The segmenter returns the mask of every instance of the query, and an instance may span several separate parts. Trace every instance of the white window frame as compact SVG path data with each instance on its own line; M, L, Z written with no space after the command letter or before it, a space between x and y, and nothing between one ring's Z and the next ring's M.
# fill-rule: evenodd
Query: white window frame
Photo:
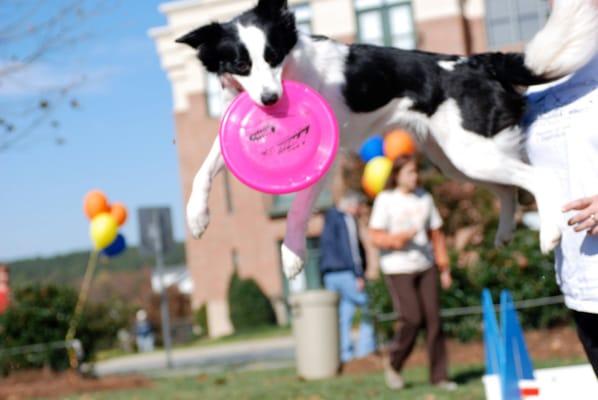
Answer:
M408 8L409 11L411 30L402 35L409 42L407 46L402 46L403 49L413 49L417 47L415 20L413 14L412 0L354 0L355 11L357 27L357 41L363 43L375 44L387 46L395 46L394 41L396 34L393 35L390 18L391 12L399 8ZM380 42L370 42L366 41L362 34L363 30L360 21L360 16L369 13L377 13L381 23L382 35Z
M547 0L536 0L535 13L530 13L522 14L518 12L519 5L518 0L485 0L485 11L486 37L489 49L499 49L505 46L511 46L521 44L530 38L524 36L521 27L521 19L527 17L538 17L538 31L544 24L548 16L548 10ZM500 19L505 20L505 17L508 21L502 23L508 28L510 34L508 39L496 36L492 28ZM491 2L499 2L508 7L508 16L500 18L493 16Z

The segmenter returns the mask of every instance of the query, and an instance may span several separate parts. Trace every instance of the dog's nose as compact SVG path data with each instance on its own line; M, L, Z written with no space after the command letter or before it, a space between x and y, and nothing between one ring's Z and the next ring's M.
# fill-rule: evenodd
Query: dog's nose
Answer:
M275 104L279 99L279 98L278 94L270 92L261 95L261 100L264 105L269 106Z

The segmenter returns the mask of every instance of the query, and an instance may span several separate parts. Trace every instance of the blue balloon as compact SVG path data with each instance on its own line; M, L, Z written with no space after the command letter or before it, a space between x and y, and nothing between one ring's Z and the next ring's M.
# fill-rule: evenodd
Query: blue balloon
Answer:
M371 137L364 141L359 151L359 155L363 161L367 163L369 161L374 158L378 156L384 156L383 143L384 142L382 136L377 135Z
M124 237L120 232L114 241L107 247L102 250L102 254L108 257L114 257L120 254L126 250L126 242Z

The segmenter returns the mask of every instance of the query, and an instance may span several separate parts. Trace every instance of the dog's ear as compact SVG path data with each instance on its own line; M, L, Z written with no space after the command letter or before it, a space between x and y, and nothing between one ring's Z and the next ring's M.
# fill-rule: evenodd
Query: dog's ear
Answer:
M256 11L263 14L270 15L279 15L283 13L288 10L287 0L259 0L259 1L256 7Z
M186 44L195 49L197 49L201 46L208 43L214 43L221 39L224 31L222 25L216 22L211 23L211 24L198 28L175 40L177 43L181 43Z

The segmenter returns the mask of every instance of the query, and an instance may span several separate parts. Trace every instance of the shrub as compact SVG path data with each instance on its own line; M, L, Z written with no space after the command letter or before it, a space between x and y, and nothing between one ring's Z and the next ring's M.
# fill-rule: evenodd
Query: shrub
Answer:
M515 234L513 241L509 246L497 249L493 246L494 229L488 229L485 233L483 243L466 248L467 252L479 255L479 260L469 266L458 266L459 253L454 250L451 251L451 258L453 281L452 288L441 293L441 308L448 308L474 306L480 305L481 292L485 288L489 288L496 303L502 289L510 290L515 301L519 300L559 295L560 292L555 280L552 257L543 256L540 251L537 232L533 232L521 227ZM523 328L545 328L566 322L568 318L568 311L561 303L553 306L548 306L519 310L519 318ZM443 326L447 334L464 341L479 337L481 332L481 315L444 318ZM374 313L392 312L392 304L383 279L382 277L368 285ZM388 338L392 331L392 324L384 324L380 327Z
M264 294L256 282L252 279L240 279L236 271L231 278L229 286L228 297L231 321L236 332L242 331L266 325L274 325L276 321L274 310L269 300Z
M71 287L48 285L31 285L15 290L13 303L6 313L0 316L0 348L9 348L64 340L77 300L77 294ZM92 360L97 349L115 345L117 330L127 325L130 314L126 305L118 302L87 304L81 317L76 336L81 342L84 350L84 360ZM57 371L68 367L68 359L64 348L36 353L17 355L0 355L0 373L6 373L16 369L48 366Z
M182 292L174 285L167 289L168 306L171 332L171 338L174 343L183 343L189 340L191 333L187 328L191 329L193 317L191 306L190 297ZM157 345L163 345L161 305L161 293L152 293L149 302L146 307L147 315L153 330Z
M196 325L200 328L199 336L209 336L209 333L207 317L207 305L205 302L201 307L194 312L194 321Z

